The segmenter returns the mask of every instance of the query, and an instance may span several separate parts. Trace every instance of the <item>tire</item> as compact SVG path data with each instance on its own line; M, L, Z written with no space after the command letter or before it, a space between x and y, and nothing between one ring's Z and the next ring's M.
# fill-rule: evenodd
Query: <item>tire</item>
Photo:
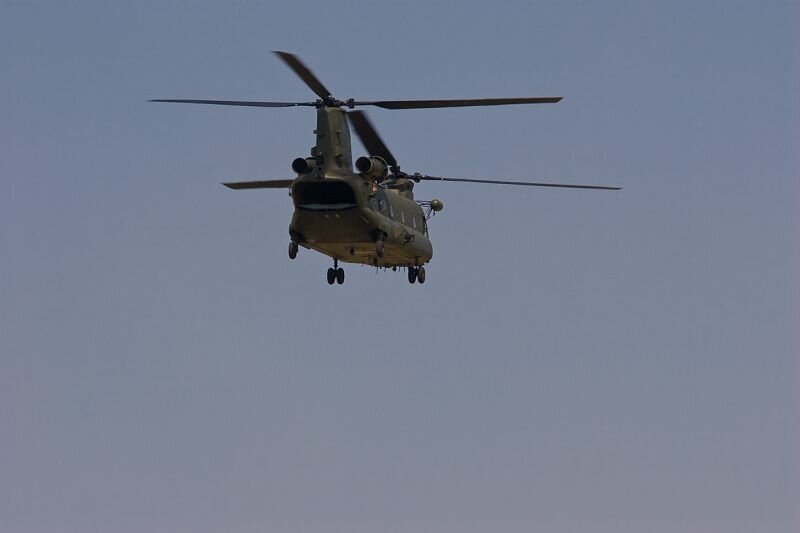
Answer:
M408 282L412 284L416 282L417 278L417 272L415 267L408 267Z
M344 283L345 279L345 273L343 269L342 268L338 268L335 272L336 278L336 282L340 285Z
M296 242L293 241L289 243L288 252L289 258L293 260L296 258L298 251L298 246Z
M336 279L336 272L333 268L329 268L327 272L327 281L329 285L333 285Z
M425 269L423 266L419 266L417 272L417 280L420 284L424 284L425 283L426 275Z

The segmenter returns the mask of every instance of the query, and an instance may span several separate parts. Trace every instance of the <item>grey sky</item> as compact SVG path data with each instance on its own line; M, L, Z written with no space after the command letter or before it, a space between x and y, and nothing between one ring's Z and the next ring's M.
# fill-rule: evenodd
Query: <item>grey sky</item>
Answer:
M173 531L414 532L793 532L798 530L798 332L800 292L798 234L798 54L800 13L796 2L693 1L661 2L310 2L301 3L0 2L0 531L12 533ZM327 258L307 252L292 262L286 256L291 200L281 191L233 192L218 185L225 179L291 178L290 162L313 145L314 113L308 109L248 109L148 104L147 98L308 99L314 96L269 50L297 52L339 98L424 98L561 95L565 100L552 106L368 112L405 170L448 176L622 185L618 193L428 183L417 186L418 198L441 198L446 208L430 222L435 253L425 286L409 286L403 275L349 266L345 286L326 286Z

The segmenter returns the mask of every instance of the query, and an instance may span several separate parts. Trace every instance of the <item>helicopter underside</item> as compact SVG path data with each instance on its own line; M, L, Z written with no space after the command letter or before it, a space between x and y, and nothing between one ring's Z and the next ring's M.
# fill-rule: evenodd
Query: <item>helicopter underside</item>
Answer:
M341 262L383 267L402 267L421 266L430 261L432 254L432 247L429 240L421 234L407 231L397 228L398 224L371 210L355 208L340 210L320 210L296 209L289 232L293 240L303 247L314 250ZM382 226L390 231L382 230ZM378 245L379 239L383 244Z
M359 243L302 243L301 246L314 250L344 263L361 264L386 268L397 267L422 266L426 262L423 257L415 255L409 255L407 247L399 247L387 242L384 249L383 257L377 257L376 250L376 244L371 242L363 242Z

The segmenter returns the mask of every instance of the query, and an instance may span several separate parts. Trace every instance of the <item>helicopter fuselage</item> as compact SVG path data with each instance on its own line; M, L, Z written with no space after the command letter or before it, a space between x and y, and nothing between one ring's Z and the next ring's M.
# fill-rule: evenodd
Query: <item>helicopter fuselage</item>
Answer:
M292 192L295 209L289 229L292 240L302 246L319 252L343 262L364 264L381 267L398 267L421 266L430 261L433 254L432 245L428 237L427 224L423 210L416 202L404 196L402 191L387 189L376 183L367 181L357 174L348 176L326 177L321 179L312 177L299 178L293 183ZM381 256L376 252L379 241L383 248Z

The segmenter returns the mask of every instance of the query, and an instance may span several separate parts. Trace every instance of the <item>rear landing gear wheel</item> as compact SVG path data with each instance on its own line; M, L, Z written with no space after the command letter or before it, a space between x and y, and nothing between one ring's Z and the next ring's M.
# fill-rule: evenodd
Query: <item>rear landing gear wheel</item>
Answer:
M417 280L420 284L424 284L425 283L426 275L425 269L423 266L419 266L417 270L417 275L416 273Z
M329 285L333 285L336 280L337 276L337 272L333 268L329 268L327 272L327 281Z
M376 253L377 257L382 258L384 255L385 245L383 240L378 240L376 243Z
M296 242L292 241L289 243L288 250L288 254L290 259L295 259L297 255L298 251L298 245Z
M416 267L408 267L408 282L412 284L416 282L417 278L417 271Z
M338 267L335 271L335 275L336 281L340 285L344 283L345 277L345 273L343 269Z

